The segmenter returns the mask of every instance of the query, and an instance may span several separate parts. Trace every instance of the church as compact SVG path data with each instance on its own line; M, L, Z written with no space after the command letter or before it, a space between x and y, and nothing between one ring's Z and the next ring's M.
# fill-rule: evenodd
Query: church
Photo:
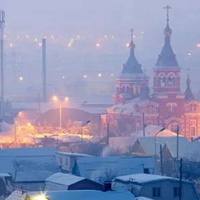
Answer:
M200 136L200 102L195 99L190 86L191 80L190 82L189 74L186 81L186 88L184 92L181 91L180 83L181 75L181 68L178 63L170 42L172 33L169 23L169 6L167 6L167 23L164 32L164 44L160 54L159 55L153 71L153 87L150 95L149 84L150 79L142 69L142 67L137 60L135 56L135 45L133 39L133 31L131 31L130 52L129 58L123 66L120 76L116 78L116 94L113 96L114 100L114 105L107 109L107 123L109 123L110 131L118 135L126 135L138 130L144 130L145 127L149 125L157 125L162 126L168 129L181 134L190 139Z

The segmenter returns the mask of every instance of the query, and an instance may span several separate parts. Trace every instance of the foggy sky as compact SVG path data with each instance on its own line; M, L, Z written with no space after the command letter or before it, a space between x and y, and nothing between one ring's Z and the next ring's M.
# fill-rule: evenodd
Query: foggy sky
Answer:
M22 35L29 34L33 37L39 37L40 39L46 35L60 35L69 38L78 35L82 35L86 36L88 42L90 38L93 43L97 39L105 35L114 35L117 37L116 44L110 43L110 47L105 47L98 51L87 44L80 50L80 44L74 51L65 53L66 50L54 46L51 51L49 43L48 50L54 56L48 56L48 67L52 66L64 66L66 70L70 71L74 70L73 76L79 72L81 76L86 72L94 70L98 73L106 70L110 73L116 74L120 73L121 67L128 57L129 53L124 44L130 40L130 35L129 31L132 27L138 37L135 38L136 48L136 56L141 64L151 73L159 53L163 45L163 30L166 25L166 11L162 8L169 4L173 8L170 11L170 26L173 32L172 39L172 46L176 55L180 66L184 68L191 68L191 74L194 78L192 84L196 85L200 83L196 75L196 71L199 67L199 50L195 45L200 42L200 11L199 0L103 0L100 1L92 0L0 0L0 8L6 11L6 22L5 33L13 36ZM40 67L40 58L35 57L36 52L30 52L31 47L27 52L32 56L33 61L29 59L27 55L21 56L22 60L19 64L19 76L28 69L27 74L35 75L37 78L38 73L35 66ZM10 54L9 62L16 62L13 55L19 56L19 50L24 44L19 44L16 48L16 52ZM63 74L63 71L58 72L58 68L54 68L58 73L51 73L54 79L59 80L60 77L59 73ZM145 33L143 39L138 38L142 31ZM6 42L14 42L10 38ZM58 62L65 60L64 64ZM188 52L192 53L188 58ZM55 59L55 65L51 59ZM62 59L58 58L63 54ZM185 88L185 79L183 79L184 85ZM187 75L184 71L183 76ZM41 52L37 50L38 55ZM11 63L10 66L15 66ZM70 75L66 73L65 76ZM25 84L32 84L26 82Z
M1 8L6 11L6 28L15 32L24 32L28 31L37 33L38 31L44 33L50 31L59 34L65 33L80 32L84 34L86 33L90 35L108 32L123 32L133 27L136 29L154 29L156 26L163 27L163 21L165 18L165 12L162 8L168 4L173 7L173 11L171 11L171 23L181 27L183 23L188 25L187 29L194 28L197 23L190 24L194 17L200 17L198 5L200 0L193 0L189 1L185 0L139 0L103 0L99 1L93 0L18 0L0 0Z

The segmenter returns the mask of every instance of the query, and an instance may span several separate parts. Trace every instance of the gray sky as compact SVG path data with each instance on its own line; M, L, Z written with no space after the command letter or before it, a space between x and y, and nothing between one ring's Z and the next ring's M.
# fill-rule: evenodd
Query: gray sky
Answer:
M93 0L18 0L0 0L1 6L6 12L6 25L8 29L16 32L20 31L43 32L67 33L80 32L86 33L90 35L107 32L123 32L130 27L134 27L136 29L154 29L156 25L163 27L163 20L165 16L163 8L165 5L169 4L173 7L173 11L171 12L172 24L183 26L182 22L186 22L189 26L192 19L191 14L200 16L198 13L199 9L199 0L189 0L191 1L183 0L138 0L103 0L99 1Z
M22 75L27 76L31 74L31 78L25 78L25 80L37 80L37 78L33 79L33 73L36 78L41 69L40 50L35 45L34 38L41 38L46 35L55 35L62 36L63 44L56 44L48 39L48 67L54 67L56 73L51 73L52 82L59 82L53 80L60 80L62 75L65 75L67 80L75 75L82 77L86 73L93 72L95 81L97 73L104 72L115 75L119 73L129 54L125 44L130 41L130 28L135 29L136 56L141 64L151 73L163 45L163 30L166 25L166 12L163 8L168 4L174 8L170 12L170 25L173 31L172 40L172 46L176 54L180 66L184 68L191 68L192 83L194 86L200 83L196 76L199 65L200 48L197 48L197 43L200 43L200 5L199 0L103 0L99 1L93 0L6 0L0 0L0 8L6 10L6 26L5 33L10 36L6 39L7 49L7 59L10 63L7 64L11 71L16 70L16 77ZM85 40L75 43L74 48L67 49L67 43L71 37L76 37L77 35L86 36ZM31 44L15 38L18 35L25 39L25 34L30 35ZM98 50L95 45L99 38L104 42L103 47ZM116 40L109 39L108 41L102 40L103 35L116 36ZM10 43L14 43L14 50L8 47ZM186 78L186 69L183 74ZM56 67L61 67L59 72ZM30 81L24 84L32 84ZM184 86L185 88L185 79L183 79ZM111 83L115 84L113 78ZM141 36L143 30L145 34ZM73 74L69 75L70 70Z

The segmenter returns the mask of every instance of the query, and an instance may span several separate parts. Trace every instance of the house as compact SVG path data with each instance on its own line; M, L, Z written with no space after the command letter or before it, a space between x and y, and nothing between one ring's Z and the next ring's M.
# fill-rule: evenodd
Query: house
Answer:
M163 148L165 144L170 145L171 149L174 153L174 156L177 151L177 137L139 137L141 138L137 138L137 139L133 145L131 150L132 154L137 155L141 155L150 156L155 155L160 156L160 144ZM180 150L185 148L185 147L188 143L188 141L185 137L181 136L179 136L179 148ZM182 151L178 151L180 152Z
M41 199L60 200L114 200L136 200L134 196L129 192L116 192L110 191L106 192L91 190L77 190L75 191L71 190L69 191L48 191L44 193L46 194L41 194L40 192L28 192L25 200L36 199L35 196L37 199ZM38 197L42 196L43 195L43 198L38 198Z
M45 180L45 185L44 189L45 191L56 190L99 190L103 191L103 185L88 179L83 177L76 176L71 174L56 173L52 175Z
M12 176L10 174L6 173L0 173L0 199L5 199L5 197L9 195L13 191Z
M104 192L99 191L89 190L64 191L48 191L43 193L39 192L29 192L17 190L16 190L5 200L28 200L32 199L35 200L40 199L63 200L69 200L67 199L74 200L114 200L112 199L118 200L122 200L120 199L127 200L153 200L145 197L134 197L134 195L130 192L118 192L114 191Z
M46 148L34 148L4 149L0 150L0 173L8 173L12 175L14 188L20 188L26 190L39 190L43 189L45 181L46 178L53 174L57 172L61 172L56 162L55 155L55 148L48 148L44 147Z
M157 174L157 170L156 161L154 156L138 157L140 156L111 156L109 157L86 157L78 158L75 162L74 166L72 170L72 174L79 176L85 177L94 181L101 183L103 183L107 181L112 181L115 177L132 173L144 173L144 172L153 174Z
M162 200L177 200L179 197L181 192L181 199L184 200L192 199L193 200L197 200L199 199L194 186L192 182L187 181L183 180L181 183L181 191L180 190L180 183L179 179L164 176L148 174L131 174L133 175L120 176L115 178L112 183L112 189L115 191L131 191L136 197L139 196L143 196L149 198L157 199Z
M56 160L60 168L63 172L71 172L73 166L76 159L76 158L85 157L91 156L92 155L78 153L64 152L56 152Z
M165 129L161 126L154 125L150 125L144 128L146 129L143 130L139 130L133 133L129 136L121 136L109 137L109 143L110 147L121 152L122 153L130 153L131 149L131 148L138 138L140 138L144 136L145 134L145 137L154 137L156 133L159 137L173 137L177 136L177 134L167 129Z

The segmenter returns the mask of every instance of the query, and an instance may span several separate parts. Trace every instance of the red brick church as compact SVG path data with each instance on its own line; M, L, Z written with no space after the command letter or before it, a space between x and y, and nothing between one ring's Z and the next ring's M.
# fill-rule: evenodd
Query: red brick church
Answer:
M164 45L163 47L153 70L153 85L152 92L150 95L149 86L149 77L146 76L135 56L135 45L133 41L133 34L131 31L130 54L128 60L123 66L120 76L116 78L116 93L114 96L115 105L108 109L107 110L107 116L109 120L110 127L110 131L119 135L123 135L128 134L140 129L144 129L144 127L152 124L155 125L161 125L173 131L178 131L189 139L194 138L200 135L200 102L196 101L190 87L190 79L188 75L185 92L182 92L180 88L181 69L177 61L176 56L172 49L170 40L171 40L172 31L169 25L169 16L167 11L167 24L164 30Z

